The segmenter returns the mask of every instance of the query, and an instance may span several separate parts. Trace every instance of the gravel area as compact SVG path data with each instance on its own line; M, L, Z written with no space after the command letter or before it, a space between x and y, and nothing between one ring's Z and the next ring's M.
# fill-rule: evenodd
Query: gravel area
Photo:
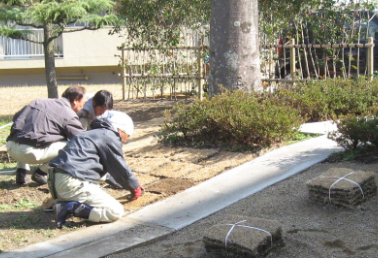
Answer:
M378 225L377 221L378 209L378 196L376 195L360 205L352 209L325 204L315 203L308 198L308 190L306 182L335 167L373 172L377 173L378 163L364 163L344 162L334 163L322 162L288 179L271 186L240 201L167 237L151 243L117 254L109 256L113 257L219 257L219 255L206 252L203 237L208 229L226 218L235 214L255 218L260 218L278 221L282 223L284 247L271 253L269 257L279 258L296 257L377 257L378 249ZM231 224L237 221L230 221ZM377 183L377 174L375 179Z

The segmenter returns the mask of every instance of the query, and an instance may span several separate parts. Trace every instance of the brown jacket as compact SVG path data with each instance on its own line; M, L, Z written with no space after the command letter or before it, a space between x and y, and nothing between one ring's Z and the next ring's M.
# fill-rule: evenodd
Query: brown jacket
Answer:
M18 112L17 112L13 118L13 125L7 141L12 141L37 147L42 147L56 141L67 140L84 131L76 113L71 107L70 102L65 98L58 98L54 99L38 99L33 101Z

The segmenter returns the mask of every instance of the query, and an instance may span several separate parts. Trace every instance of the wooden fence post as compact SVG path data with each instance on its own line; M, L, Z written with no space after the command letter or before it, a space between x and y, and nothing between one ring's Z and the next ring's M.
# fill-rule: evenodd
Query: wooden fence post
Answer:
M294 81L296 78L296 68L295 64L296 60L295 55L295 39L291 39L290 42L290 73L293 81L292 85L294 85Z
M373 80L374 66L374 41L372 37L370 37L368 38L368 42L369 46L367 48L367 58L368 74L368 78L370 81Z
M126 81L125 60L125 53L124 55L125 50L123 46L122 48L122 62L121 60L122 68L122 81L123 79L122 88L122 99L125 100L125 95Z
M201 43L200 41L198 45L199 46L198 51L197 64L198 62L198 97L201 102L203 99L203 89L202 78L203 70L202 53L203 53Z

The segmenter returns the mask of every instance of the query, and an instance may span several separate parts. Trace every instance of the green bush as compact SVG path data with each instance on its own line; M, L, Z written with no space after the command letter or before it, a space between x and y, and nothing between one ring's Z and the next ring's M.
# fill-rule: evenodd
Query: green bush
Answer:
M358 115L365 114L371 114L375 107L378 101L377 95L378 91L378 79L376 79L371 82L363 78L353 80L331 79L298 83L292 90L284 89L277 91L277 100L299 110L303 118L307 121L320 121L332 119L337 119L349 114L354 114Z
M268 98L264 99L258 99L255 95L250 95L242 91L236 91L232 93L229 92L216 96L210 100L197 101L189 105L180 104L175 106L171 111L166 111L166 120L162 130L162 134L164 141L172 143L183 142L197 145L224 145L230 148L241 147L258 148L270 146L274 144L293 137L300 125L303 121L298 111L293 108L283 105L279 105Z
M347 150L355 150L359 147L373 146L374 148L378 148L378 112L374 116L364 116L360 117L355 115L349 115L345 117L341 120L336 122L338 130L337 132L333 132L328 135L329 138L335 140L339 145L343 147Z
M295 131L303 121L311 122L328 120L332 119L338 122L339 134L328 135L346 148L354 149L360 144L374 144L378 146L378 134L375 123L375 118L365 120L358 117L371 117L377 105L378 99L378 78L370 82L364 78L351 80L333 79L298 83L291 89L281 89L274 93L256 93L249 95L242 91L229 92L216 96L210 100L198 101L190 105L177 105L171 112L167 112L165 124L162 131L163 138L166 142L193 144L197 146L210 145L234 147L247 146L252 148L257 147L266 147L294 137Z

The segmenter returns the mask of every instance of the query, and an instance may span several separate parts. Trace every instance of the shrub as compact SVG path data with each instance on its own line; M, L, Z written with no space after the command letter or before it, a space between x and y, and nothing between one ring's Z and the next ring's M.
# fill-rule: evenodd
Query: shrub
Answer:
M166 112L166 119L162 131L163 139L167 142L173 143L184 142L199 145L207 144L216 145L225 145L229 147L234 147L241 146L253 148L258 148L270 146L274 144L293 137L303 120L302 120L298 111L290 107L283 105L279 105L268 98L264 99L259 99L242 91L237 91L233 92L229 92L216 96L210 100L197 101L190 105L178 104L172 110Z
M333 119L337 119L349 114L354 114L358 115L365 114L371 114L373 110L374 110L378 100L377 96L378 90L378 80L376 79L371 82L363 78L353 80L331 79L317 81L312 81L299 83L291 90L283 89L278 91L277 94L278 101L297 109L301 112L302 117L308 121L319 121Z
M365 116L361 117L354 115L348 115L343 119L336 122L338 130L337 132L333 132L328 135L329 138L335 140L339 145L343 147L347 150L356 150L358 146L364 147L369 146L373 146L374 148L378 148L378 112L374 116Z
M371 117L377 105L378 99L378 78L370 82L364 78L351 80L331 79L298 83L291 89L281 89L274 93L256 93L249 95L241 91L229 92L216 96L210 100L198 101L190 105L178 105L170 112L166 113L166 121L162 131L163 138L166 142L175 143L190 143L198 146L207 145L217 145L259 147L265 147L293 137L301 122L306 121L312 122L332 119L338 121L339 133L328 135L342 146L354 149L360 144L378 144L378 135L375 131L375 118L366 120L358 117Z

